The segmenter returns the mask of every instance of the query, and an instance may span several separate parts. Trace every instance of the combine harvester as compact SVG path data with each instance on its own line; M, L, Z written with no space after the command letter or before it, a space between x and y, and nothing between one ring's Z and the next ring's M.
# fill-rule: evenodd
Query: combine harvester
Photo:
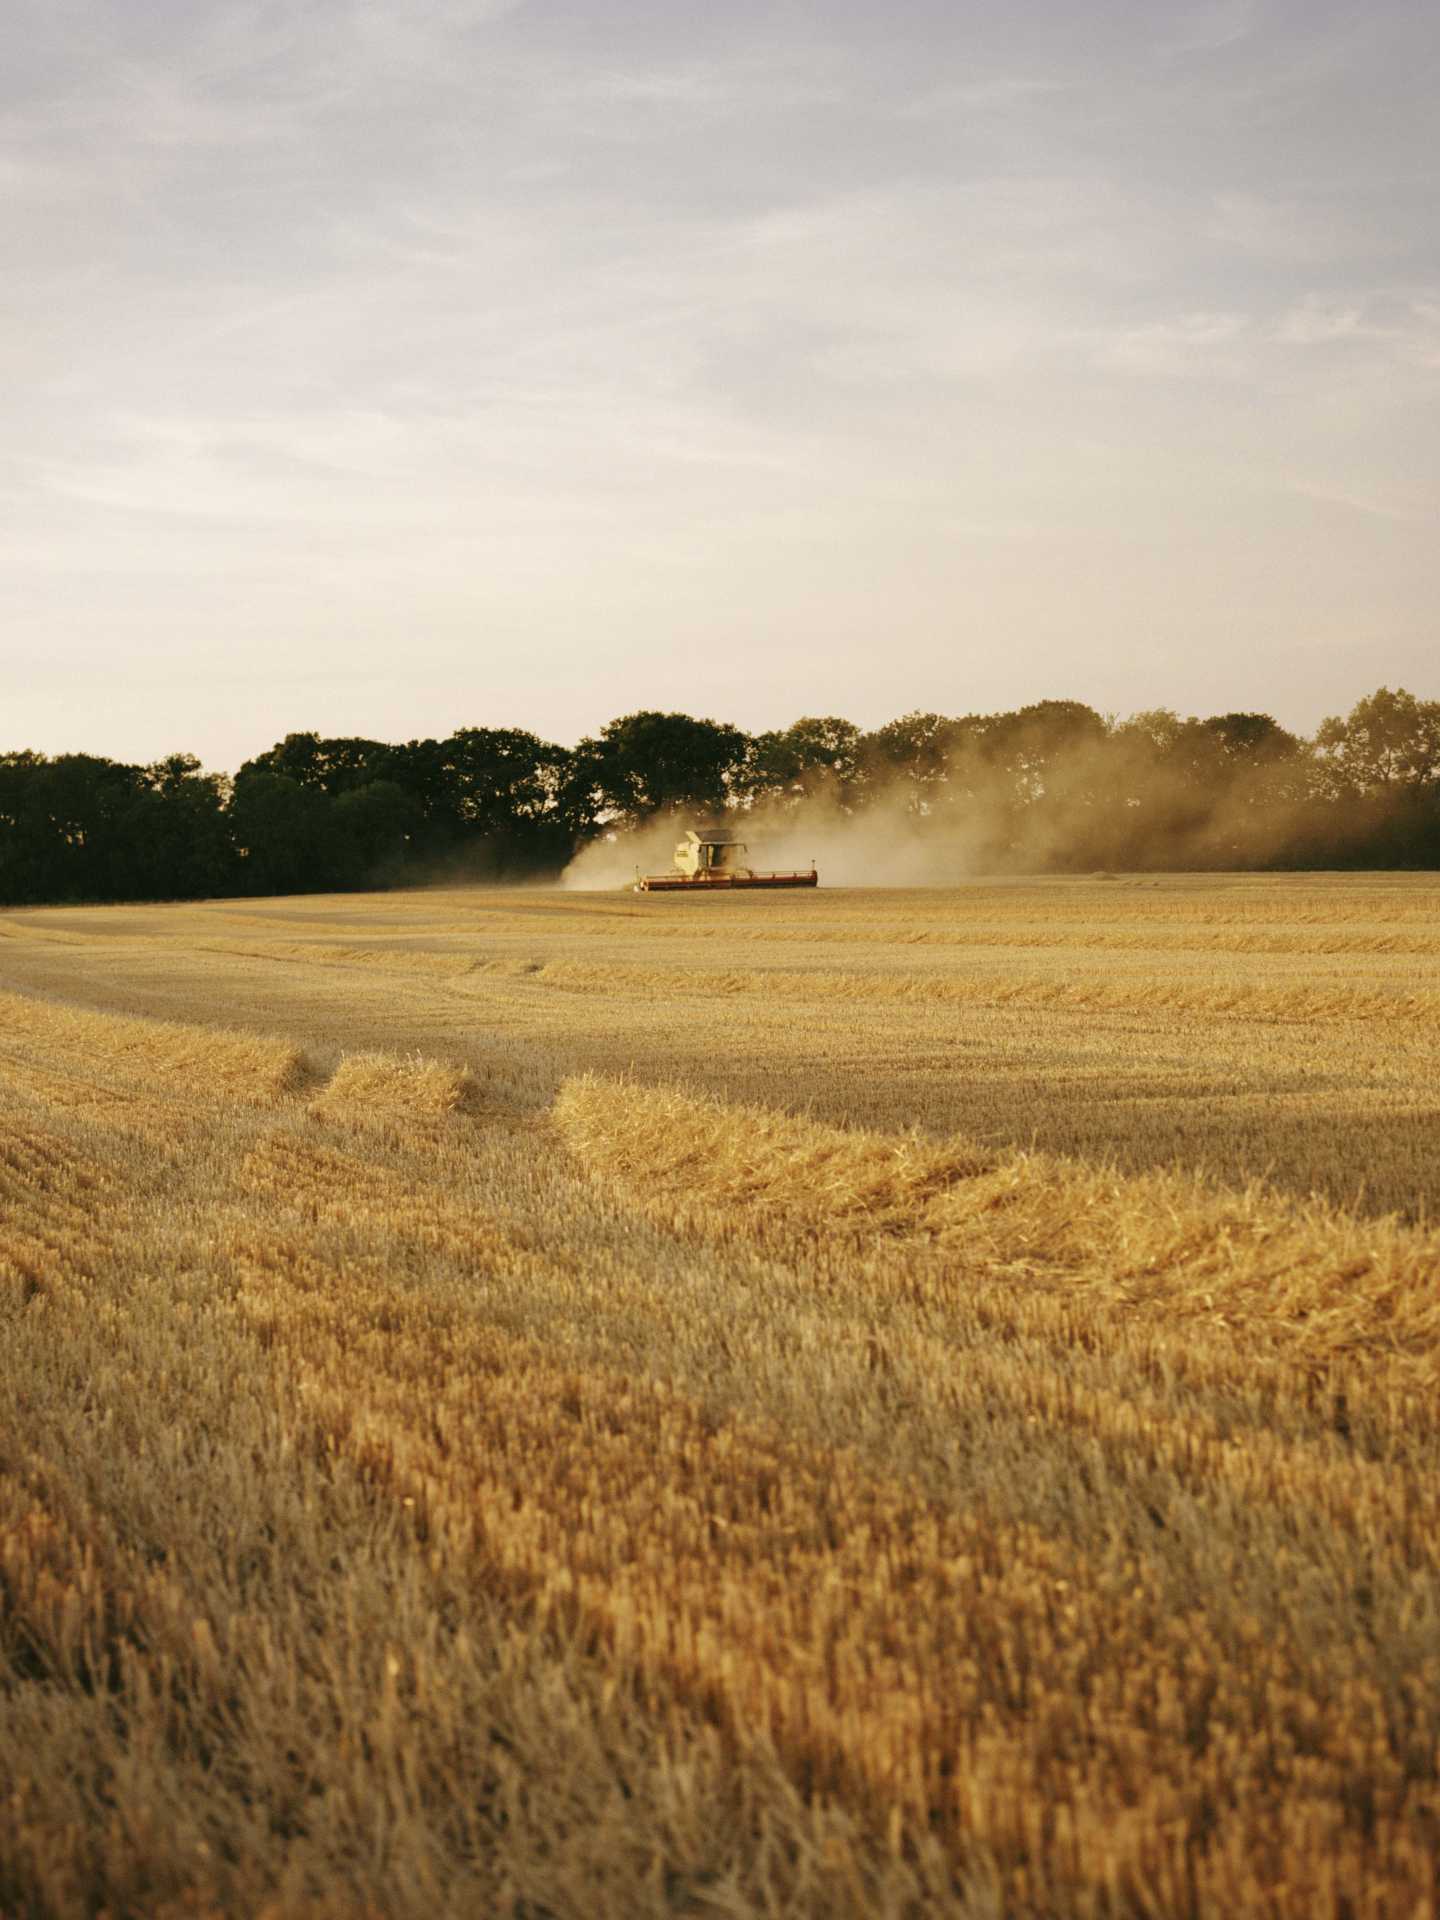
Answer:
M658 875L636 876L634 892L670 891L698 893L720 890L808 887L818 886L818 874L813 865L809 870L757 872L745 864L746 844L733 836L715 835L704 837L690 829L674 851L674 872Z

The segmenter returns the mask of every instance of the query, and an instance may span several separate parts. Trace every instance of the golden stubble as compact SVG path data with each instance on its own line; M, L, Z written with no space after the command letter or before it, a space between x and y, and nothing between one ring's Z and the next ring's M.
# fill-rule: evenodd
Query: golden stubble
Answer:
M27 1730L0 1846L57 1910L165 1909L434 1912L528 1900L575 1912L692 1911L709 1875L754 1912L1211 1913L1412 1915L1432 1910L1437 1802L1436 1241L1426 1230L1317 1203L954 1135L847 1127L633 1073L527 1078L516 1057L358 1045L336 1057L283 1036L149 1022L7 996L0 1021L11 1107L0 1152L0 1327L9 1346L0 1450L5 1728ZM564 1695L568 1734L546 1762L567 1785L528 1820L507 1755ZM545 997L523 956L493 954L495 992ZM553 996L593 1021L635 985L619 972L606 989ZM594 1817L618 1768L636 1799L617 1827ZM78 1764L61 1706L97 1761L93 1788L61 1789ZM701 1788L732 1810L723 1866ZM158 1815L170 1777L185 1781L185 1818ZM260 1585L252 1568L281 1538L284 1562ZM499 1660L509 1693L479 1690Z

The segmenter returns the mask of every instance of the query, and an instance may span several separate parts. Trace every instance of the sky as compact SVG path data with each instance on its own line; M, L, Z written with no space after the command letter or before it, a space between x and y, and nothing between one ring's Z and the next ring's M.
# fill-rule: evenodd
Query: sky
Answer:
M0 746L148 761L181 749L228 769L293 729L403 739L470 726L521 726L565 744L640 706L682 710L758 729L825 712L872 726L915 708L960 715L1070 697L1107 712L1264 710L1303 731L1384 683L1440 697L1440 13L1429 0L722 0L9 0L0 93Z

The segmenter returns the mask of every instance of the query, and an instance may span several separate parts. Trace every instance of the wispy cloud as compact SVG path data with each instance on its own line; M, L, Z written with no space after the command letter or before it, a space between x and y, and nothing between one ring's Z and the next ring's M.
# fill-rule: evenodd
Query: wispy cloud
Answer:
M1259 0L1208 0L1208 4L1183 6L1175 10L1175 26L1163 44L1166 52L1179 55L1211 52L1232 47L1250 38L1255 33L1260 9Z
M0 90L0 172L12 263L0 328L7 403L0 622L45 634L58 657L106 628L101 578L124 580L125 618L211 657L276 621L272 659L320 642L340 615L359 676L403 633L416 681L564 734L636 700L684 699L676 633L734 664L712 701L758 721L762 686L826 682L825 704L877 719L904 677L904 700L996 705L1078 684L1101 704L1198 701L1228 660L1250 705L1289 694L1263 676L1263 635L1295 631L1334 648L1368 584L1376 627L1413 639L1429 612L1426 510L1440 492L1440 252L1431 217L1438 174L1426 85L1440 33L1400 0L1378 0L1363 21L1331 0L958 8L939 0L805 10L619 0L602 10L480 0L160 0L146 8L23 0ZM1156 641L1179 607L1221 636L1203 664ZM1147 686L1107 680L1126 634L1158 650ZM966 652L957 632L1006 637Z
M1280 315L1272 335L1282 345L1301 348L1334 347L1363 348L1391 362L1422 370L1440 369L1440 285L1430 289L1405 291L1386 289L1369 290L1340 299L1310 295Z
M1250 321L1240 313L1200 311L1117 329L1098 336L1093 353L1098 364L1127 372L1171 380L1213 376L1218 372L1242 373L1246 363L1230 351L1250 333Z

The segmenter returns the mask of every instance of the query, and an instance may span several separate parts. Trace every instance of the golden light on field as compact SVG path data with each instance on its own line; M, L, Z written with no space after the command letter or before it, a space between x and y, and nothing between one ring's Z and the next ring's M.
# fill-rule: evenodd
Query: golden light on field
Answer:
M0 1911L340 1914L1340 1915L1406 1920L1434 1911L1440 1808L1440 1242L1435 1232L1438 888L1426 880L1246 880L712 900L460 892L5 915L0 933L0 1667Z

